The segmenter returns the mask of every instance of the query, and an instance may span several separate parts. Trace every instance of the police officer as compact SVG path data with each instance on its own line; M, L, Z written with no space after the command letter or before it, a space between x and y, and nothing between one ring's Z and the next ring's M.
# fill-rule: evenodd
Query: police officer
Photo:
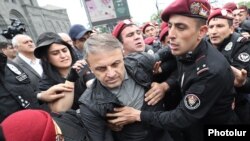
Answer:
M0 53L0 58L1 62L0 67L0 94L1 92L0 99L0 121L1 121L10 114L14 112L22 109L31 108L38 108L39 104L35 96L33 95L34 91L30 83L30 79L28 77L17 65L10 61L7 61L7 57L2 53Z
M175 79L167 80L169 86L165 86L171 88L175 85L179 85L182 95L182 99L177 108L171 111L161 112L153 112L136 110L130 107L115 108L116 113L106 115L109 117L115 117L110 122L117 125L122 125L133 122L138 121L151 124L155 126L163 128L167 130L182 130L186 140L192 140L203 141L203 126L206 124L229 124L236 123L238 120L236 115L231 107L235 95L234 93L233 82L234 78L230 66L225 58L205 40L203 38L206 34L207 29L206 22L210 9L209 3L205 0L194 1L192 0L176 0L163 11L162 16L162 20L169 23L169 34L171 53L177 57L178 73L178 78L176 82Z
M215 9L210 15L208 19L208 31L209 39L210 43L222 53L230 64L230 65L236 67L232 70L239 71L244 76L246 76L241 79L245 80L240 83L236 80L235 86L237 93L237 95L235 103L235 110L240 118L243 122L244 123L250 123L250 104L248 100L247 96L250 91L249 83L250 69L250 64L249 66L250 58L250 50L249 46L250 44L249 40L248 40L239 34L235 32L232 31L234 31L233 26L233 15L230 10L222 9ZM236 78L237 80L237 75Z

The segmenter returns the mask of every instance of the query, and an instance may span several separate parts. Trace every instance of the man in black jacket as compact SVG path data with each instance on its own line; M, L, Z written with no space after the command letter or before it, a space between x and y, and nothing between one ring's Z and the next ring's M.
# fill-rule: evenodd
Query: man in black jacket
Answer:
M207 28L206 25L206 19L209 15L210 7L209 3L205 0L194 1L192 0L176 0L163 11L162 16L163 21L168 22L169 32L170 46L172 54L177 57L178 74L177 79L167 79L168 87L172 88L176 85L179 86L182 94L182 99L177 107L173 111L159 112L153 112L135 109L130 107L116 108L114 113L106 116L116 118L109 121L112 123L121 126L132 122L139 121L169 130L182 130L186 140L199 141L203 141L203 128L204 124L232 124L237 122L238 120L234 112L231 107L235 94L234 93L233 82L234 78L230 66L222 54L221 54L202 38L206 35Z
M249 88L250 78L250 64L249 66L250 59L250 47L249 49L250 42L244 37L237 33L233 31L233 15L230 10L222 9L215 9L210 15L208 19L208 31L209 39L210 43L222 53L233 68L235 75L235 86L237 94L235 101L235 110L237 114L243 123L250 123L250 103L248 100L248 96L250 92L250 86Z
M111 131L109 127L112 126L107 123L106 113L113 111L114 107L130 106L140 110L155 111L163 111L163 102L161 101L153 106L149 105L144 101L145 93L150 87L151 83L152 83L153 73L152 69L156 61L154 57L146 53L132 53L124 58L123 55L122 45L118 40L111 35L107 34L101 34L99 35L94 35L86 41L84 49L85 56L90 68L97 78L90 89L89 87L80 98L80 111L81 117L87 129L91 141L143 141L151 141L155 140L160 141L171 140L169 134L163 130L152 126L139 123L135 123L128 125L111 128L116 131Z

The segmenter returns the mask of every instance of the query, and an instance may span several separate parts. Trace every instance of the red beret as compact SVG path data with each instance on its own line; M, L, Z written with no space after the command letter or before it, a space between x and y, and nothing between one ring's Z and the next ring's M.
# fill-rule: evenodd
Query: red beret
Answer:
M12 114L5 119L1 124L3 131L4 136L6 140L11 141L35 141L33 140L42 141L55 141L56 137L55 127L53 121L51 117L47 112L40 110L23 110Z
M149 22L143 25L145 26L142 27L142 31L145 35L145 29L149 26L153 26L154 28L154 24L150 22Z
M161 30L162 30L169 25L167 24L169 23L163 22L162 22L161 25Z
M167 26L162 30L161 31L159 36L161 37L159 37L160 41L163 41L165 37L168 33L168 26Z
M233 2L229 2L227 3L222 7L225 9L230 9L231 11L235 11L233 10L237 9L237 5Z
M121 21L114 27L112 34L114 37L118 38L118 37L123 30L126 26L125 25L135 24L130 20L128 19Z
M163 21L168 22L170 16L174 14L178 14L191 17L194 17L207 19L208 16L210 11L210 5L207 0L176 0L172 3L162 12L161 17Z
M222 9L218 8L218 9L213 10L210 14L208 18L207 23L209 23L209 22L212 18L219 17L227 19L233 19L234 18L231 10L227 9Z
M146 37L148 38L144 39L145 44L150 45L152 45L154 41L156 38L154 37Z

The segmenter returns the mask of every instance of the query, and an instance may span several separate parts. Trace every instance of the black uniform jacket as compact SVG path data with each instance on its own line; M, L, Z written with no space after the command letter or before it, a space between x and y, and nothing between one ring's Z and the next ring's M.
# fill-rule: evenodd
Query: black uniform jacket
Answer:
M145 124L139 123L139 122L124 126L122 131L118 132L113 132L108 128L107 123L106 113L113 112L113 108L123 106L117 98L117 97L104 87L100 83L100 82L96 80L91 89L87 89L80 99L80 110L82 120L88 131L89 136L91 141L114 141L112 140L119 141L152 141L171 140L168 133L155 127ZM128 56L125 60L125 65L127 72L136 82L147 90L151 84L153 76L152 69L155 62L151 55L144 53L139 54L132 54L132 57ZM164 103L160 102L154 106L149 106L144 102L141 109L149 111L158 111L163 110L163 104Z
M223 42L218 49L226 58L230 64L231 65L239 69L244 69L248 72L247 75L248 75L246 84L239 88L237 88L237 92L244 93L250 93L250 54L250 50L249 45L250 47L250 41L243 37L239 34L235 32L234 33L224 40Z
M235 95L233 84L234 77L229 64L223 55L214 48L206 41L203 39L192 53L190 52L183 56L178 58L177 64L178 68L178 75L177 84L181 89L182 99L177 108L171 111L161 112L153 112L141 111L141 121L145 123L149 123L156 126L169 130L187 129L192 126L196 124L223 124L234 123L234 119L237 120L231 106ZM193 134L200 134L192 130ZM172 86L174 86L172 79Z
M27 74L24 73L22 69L18 67L18 65L13 62L9 61L7 61L7 57L5 55L1 54L0 55L0 122L12 113L16 112L16 111L28 108L41 108L39 103L37 99L36 100L35 92L31 85L30 80Z

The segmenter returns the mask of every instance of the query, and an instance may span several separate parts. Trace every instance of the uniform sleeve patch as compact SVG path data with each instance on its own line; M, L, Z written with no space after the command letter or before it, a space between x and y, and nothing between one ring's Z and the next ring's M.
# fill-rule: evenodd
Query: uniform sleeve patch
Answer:
M184 104L186 108L190 110L194 110L198 108L200 105L200 99L194 94L187 94L184 98Z
M243 52L239 54L238 59L243 62L249 62L250 58L250 55L248 53L244 52Z

